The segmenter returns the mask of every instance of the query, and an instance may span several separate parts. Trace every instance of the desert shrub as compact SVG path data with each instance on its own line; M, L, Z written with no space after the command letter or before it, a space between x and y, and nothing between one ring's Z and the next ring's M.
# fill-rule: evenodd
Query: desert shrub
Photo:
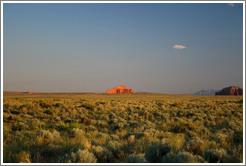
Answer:
M134 154L127 156L125 160L123 161L126 163L146 163L147 162L145 158L144 154L132 155Z
M145 159L146 158L148 162L155 163L159 163L161 161L161 157L165 155L170 152L171 148L168 144L163 144L159 143L161 144L151 146L147 151L145 155Z
M45 110L44 113L50 115L52 115L52 111L50 110Z
M104 133L99 133L97 134L96 134L94 138L92 140L93 144L97 144L100 145L105 144L109 141L110 141L111 138L109 138L111 137Z
M115 124L119 121L117 120L119 119L115 118L111 120L110 119L109 124ZM116 115L115 114L115 116L116 116Z
M37 145L41 145L40 146L44 144L47 144L53 142L54 138L51 132L46 130L39 130L37 134L37 139L36 137Z
M93 144L92 149L93 153L97 155L98 157L101 153L102 155L102 153L104 149L102 146L94 146Z
M57 144L59 145L51 143L47 145L47 149L51 151L55 151L58 152L61 148L62 150L62 145ZM47 151L46 150L46 152L47 152Z
M25 151L21 151L18 155L17 157L19 162L22 163L31 163L31 154L29 152Z
M96 122L96 126L103 128L103 127L107 127L108 124L107 123L105 120L97 120Z
M73 123L76 123L76 120L71 119L67 119L63 121L66 123L71 123L69 124Z
M116 124L111 128L114 130L118 129L122 129L124 126L125 125L121 122L120 122Z
M233 142L236 144L243 144L243 131L236 131L233 136Z
M54 120L58 122L62 120L59 118L61 117L57 116L53 118L55 119Z
M35 149L32 150L33 162L38 162L36 158L40 158L41 155L42 157L41 161L42 160L46 162L57 162L58 158L59 160L60 156L62 156L68 152L69 152L69 146L63 146L59 144L57 144L49 143L48 145L44 145Z
M68 155L65 156L63 160L64 162L73 163L96 163L97 161L97 160L93 153L89 152L87 149L83 150L82 149L78 149L78 151L76 152L72 152Z
M24 119L32 119L34 117L31 115L27 114L23 114L20 116Z
M34 118L34 119L31 120L29 128L33 130L40 129L44 126L45 126L45 122L43 122L39 120Z
M94 110L95 109L95 105L87 103L83 103L80 107L84 107L86 109L90 110Z
M144 139L146 135L145 134L144 132L138 132L140 133L136 133L135 137L137 138L135 139Z
M195 156L190 153L186 152L180 152L182 153L174 154L168 153L168 154L162 157L161 162L164 163L204 163L204 159L200 156L195 155Z
M210 131L205 127L203 126L201 126L197 128L194 130L194 134L195 132L197 136L201 138L202 138L206 137L210 135Z
M40 103L39 104L41 108L46 108L46 109L51 107L52 106L48 104L43 102L43 101Z
M187 138L198 137L197 133L194 131L188 131L186 134Z
M103 150L101 155L100 162L105 162L106 163L111 162L115 162L118 160L115 160L114 156L115 156L112 152L106 149L104 150Z
M243 163L243 155L241 153L243 152L239 152L229 155L228 153L227 157L222 160L224 163Z
M19 142L24 142L25 140L25 136L23 132L17 131L13 134L13 141L14 139L16 143Z
M76 128L72 129L72 131L70 132L70 136L73 137L78 138L83 137L85 133L82 129Z
M74 136L71 139L71 143L74 144L76 144L82 148L84 148L90 150L91 148L91 144L90 140L86 137L83 130L79 129L75 128L77 129L73 129L71 132L71 136Z
M135 140L135 135L130 135L127 140L129 144L130 143L133 143Z
M91 124L91 119L90 119L87 117L81 117L79 121L79 122L84 124L87 125Z
M231 142L230 140L230 136L226 134L224 134L224 133L220 131L218 132L217 133L213 135L213 139L217 142L217 144L221 145L223 147L227 145L227 144Z
M55 107L63 107L65 106L61 103L56 103L52 105Z
M177 118L174 118L175 123L171 125L173 126L170 128L170 131L177 133L185 133L189 131L189 130L193 130L197 128L197 126L191 122L186 121L183 119L179 118L175 117Z
M113 139L111 142L110 140L106 146L109 151L112 151L113 154L116 154L120 152L121 144L121 143L117 141L113 141Z
M112 140L119 141L120 140L119 136L115 134L111 134L110 136Z
M102 118L102 120L109 121L109 119L110 119L108 115L104 115Z
M192 154L198 155L204 152L205 148L205 144L204 141L197 137L194 137L190 139L191 140L186 141L184 147L185 145L185 149L189 152L194 153Z
M60 141L60 133L56 131L51 132L47 130L39 130L37 134L36 141L36 142L38 146L43 146L41 145L58 142Z
M4 150L3 157L3 162L6 163L16 163L20 162L20 158L18 157L20 157L19 153L22 151L21 147L17 144L11 144L7 146L5 145L3 145Z
M205 160L206 160L210 163L216 163L223 162L227 157L227 153L225 149L210 149L212 150L205 151L203 156Z
M3 120L6 121L9 116L9 113L3 112Z
M216 149L218 146L217 142L213 140L209 141L207 141L206 150L209 149Z
M108 150L104 147L100 146L92 146L92 151L93 151L95 155L98 160L98 162L113 162L114 160L114 158L112 152Z
M19 115L21 112L20 111L12 110L9 112L12 114Z
M97 131L97 128L95 126L91 125L87 126L86 129L87 133L89 131Z
M12 125L12 131L22 131L27 129L30 127L28 125L22 122L18 122L18 123Z
M53 138L54 138L53 142L56 143L60 142L61 136L60 137L60 132L59 132L55 130L53 131L52 132Z
M167 133L169 132L165 133L166 134L162 136L165 137L161 139L161 143L163 144L167 143L171 148L171 149L172 152L176 152L180 150L184 144L185 142L185 135L182 133Z

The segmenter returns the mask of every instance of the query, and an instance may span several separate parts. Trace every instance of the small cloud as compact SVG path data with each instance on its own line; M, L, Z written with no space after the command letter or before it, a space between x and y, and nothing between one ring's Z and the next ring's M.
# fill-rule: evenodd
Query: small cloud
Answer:
M180 45L175 45L171 48L178 49L184 49L188 47L181 45Z
M228 3L228 6L233 7L236 5L233 3Z

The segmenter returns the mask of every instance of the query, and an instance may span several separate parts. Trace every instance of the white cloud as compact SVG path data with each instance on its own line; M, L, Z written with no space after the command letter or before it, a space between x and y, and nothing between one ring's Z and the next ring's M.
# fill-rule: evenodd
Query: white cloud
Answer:
M233 3L228 3L228 6L233 7L236 5Z
M171 48L178 49L184 49L188 47L181 45L180 45L175 45Z

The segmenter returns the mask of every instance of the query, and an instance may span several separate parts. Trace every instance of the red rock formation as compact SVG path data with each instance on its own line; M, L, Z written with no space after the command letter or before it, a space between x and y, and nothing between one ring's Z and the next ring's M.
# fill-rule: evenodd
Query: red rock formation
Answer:
M218 92L215 93L215 95L231 95L234 96L232 95L236 96L243 95L243 88L234 86L229 86L231 87L227 87Z
M112 89L108 89L106 93L134 93L136 92L131 89L127 88L124 86L119 86L117 87Z

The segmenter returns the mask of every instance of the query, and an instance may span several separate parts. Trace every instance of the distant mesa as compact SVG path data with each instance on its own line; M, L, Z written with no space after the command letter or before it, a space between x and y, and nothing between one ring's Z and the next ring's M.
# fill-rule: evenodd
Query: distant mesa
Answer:
M33 94L39 94L39 92L25 91L27 92L22 92L20 93Z
M231 87L227 87L218 92L215 93L215 95L227 95L236 96L243 95L243 88L241 87L233 86L229 86Z
M216 90L212 89L207 90L203 89L205 90L201 90L197 92L192 94L193 95L215 95Z
M21 93L25 93L32 94L34 92L28 91L24 92Z
M105 92L108 93L134 93L136 92L129 88L125 88L127 87L120 85L122 86L115 87L117 88L109 89Z

